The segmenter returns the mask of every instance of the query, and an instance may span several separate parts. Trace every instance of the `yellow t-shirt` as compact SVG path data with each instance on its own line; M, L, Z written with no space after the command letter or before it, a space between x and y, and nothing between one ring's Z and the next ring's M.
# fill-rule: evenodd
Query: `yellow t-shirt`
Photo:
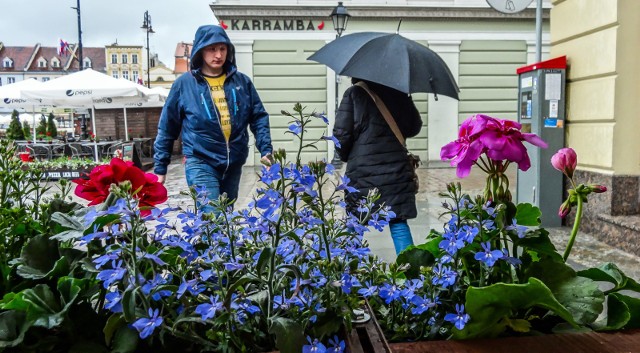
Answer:
M231 131L231 120L229 111L223 87L226 77L226 73L216 77L204 76L208 83L210 87L211 97L219 112L220 113L219 120L223 133L228 143Z

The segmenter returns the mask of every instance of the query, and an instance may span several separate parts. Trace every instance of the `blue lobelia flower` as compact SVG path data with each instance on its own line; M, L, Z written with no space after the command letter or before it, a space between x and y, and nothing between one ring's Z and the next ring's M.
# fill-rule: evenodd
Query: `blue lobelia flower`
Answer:
M333 141L333 142L337 148L341 148L341 144L340 143L335 136L322 136L322 139L325 140L329 141Z
M117 313L121 313L122 311L122 306L121 301L122 297L120 292L116 290L116 291L106 293L105 298L105 303L104 308L111 311L112 312Z
M324 123L328 125L329 123L329 121L325 113L325 112L320 113L314 112L310 114L313 117L321 119Z
M377 287L378 286L372 285L371 281L366 281L364 287L358 290L358 294L362 295L363 297L367 298L373 295L377 292Z
M214 296L216 297L210 296L210 303L206 303L198 305L195 310L195 313L201 315L203 321L215 317L216 313L223 310L224 306L223 301L220 301L218 295Z
M329 339L329 343L331 346L327 349L326 353L344 353L346 350L346 346L345 341L339 339L338 336L334 336L334 337Z
M514 218L511 225L505 227L505 230L511 230L516 232L518 237L520 238L524 238L528 229L526 226L522 226L517 224L517 220Z
M431 308L435 307L435 303L431 301L432 300L424 296L420 296L416 295L411 298L411 302L414 306L411 310L412 314L416 315L420 315L422 314Z
M463 248L465 245L462 239L457 238L454 233L443 233L443 240L439 244L439 248L445 250L448 254L452 255L452 256L456 254L458 250Z
M327 351L326 346L316 339L311 339L308 335L306 340L310 343L309 344L303 346L302 353L326 353Z
M149 318L141 318L135 321L132 325L139 333L141 339L144 339L151 335L156 327L158 327L163 323L163 318L159 316L159 310L157 309L154 310L150 307L148 312Z
M491 250L490 242L487 241L480 244L484 250L475 254L474 258L477 260L482 262L489 267L493 267L496 261L500 259L504 256L503 252L499 250Z
M384 299L386 304L390 304L393 301L399 299L401 292L401 290L394 284L385 283L380 287L379 292L379 296L383 299Z
M336 187L335 191L345 190L349 193L353 193L358 191L356 188L349 186L350 180L346 175L344 175L340 177L340 179L339 183Z
M302 132L302 125L300 121L294 121L288 128L293 134L298 135Z
M117 267L113 269L104 270L99 273L96 278L101 281L103 281L103 286L105 289L115 282L120 280L123 278L127 271L125 268L120 268L122 261L119 261Z
M281 179L280 170L281 172L281 166L279 163L275 163L268 168L265 166L262 167L262 173L261 171L260 181L267 185L271 185L273 182Z
M449 313L445 315L444 320L453 323L458 330L462 330L466 324L470 320L470 316L464 312L464 304L456 304L456 313Z

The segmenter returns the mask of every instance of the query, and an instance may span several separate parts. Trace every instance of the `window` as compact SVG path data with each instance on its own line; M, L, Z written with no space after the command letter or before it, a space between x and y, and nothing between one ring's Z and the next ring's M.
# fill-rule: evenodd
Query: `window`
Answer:
M60 61L56 58L55 57L51 59L51 66L54 68L59 68L60 66Z
M127 64L128 62L128 55L126 54L122 54L122 62L123 64Z
M47 62L44 58L40 58L39 60L38 58L37 67L40 68L46 68L47 66Z
M132 54L132 64L138 64L138 55L136 54Z
M127 80L129 80L129 71L126 70L122 72L122 77Z
M135 70L132 71L133 81L137 82L139 77L139 71Z
M7 57L3 59L3 67L5 68L9 68L13 67L13 60Z
M50 80L50 77L43 77L42 80L42 82L46 82Z
M112 71L112 77L115 78L119 78L118 71L114 71L116 70Z
M111 57L111 63L113 64L117 64L117 54L112 54Z
M7 80L7 84L10 84L15 83L15 78L13 77L8 77Z
M89 59L88 57L83 59L83 67L86 68L90 68L92 67L92 63L90 57Z

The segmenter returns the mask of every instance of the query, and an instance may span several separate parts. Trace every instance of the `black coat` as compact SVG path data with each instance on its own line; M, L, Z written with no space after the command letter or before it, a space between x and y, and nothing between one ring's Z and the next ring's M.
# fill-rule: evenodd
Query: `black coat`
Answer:
M408 161L406 149L401 145L368 93L361 87L353 86L345 91L337 113L333 133L342 146L337 151L342 161L347 162L346 174L351 180L351 185L360 191L359 195L347 194L347 201L352 205L358 199L367 195L370 189L377 188L381 196L377 203L388 205L396 214L396 219L411 219L417 216L414 185L412 181L413 170ZM368 86L382 98L405 138L416 136L422 127L422 120L410 96L406 94L387 87L367 82Z

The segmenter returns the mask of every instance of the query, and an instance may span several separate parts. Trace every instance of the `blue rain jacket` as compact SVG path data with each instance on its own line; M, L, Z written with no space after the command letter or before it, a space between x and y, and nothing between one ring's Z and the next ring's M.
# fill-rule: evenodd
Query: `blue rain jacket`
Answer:
M215 167L225 170L230 165L244 164L248 156L249 133L248 126L256 138L256 145L262 156L272 152L269 122L269 116L264 107L252 82L246 75L237 71L235 61L235 49L223 28L213 25L205 25L197 30L192 51L190 72L185 73L174 82L161 114L157 135L154 146L155 174L166 175L174 141L182 134L183 153L187 158L192 157L201 159ZM200 52L203 48L216 43L226 43L228 47L228 55L224 68L226 75L224 90L231 117L231 134L227 144L221 128L219 112L212 100L209 85L201 74L202 60Z

